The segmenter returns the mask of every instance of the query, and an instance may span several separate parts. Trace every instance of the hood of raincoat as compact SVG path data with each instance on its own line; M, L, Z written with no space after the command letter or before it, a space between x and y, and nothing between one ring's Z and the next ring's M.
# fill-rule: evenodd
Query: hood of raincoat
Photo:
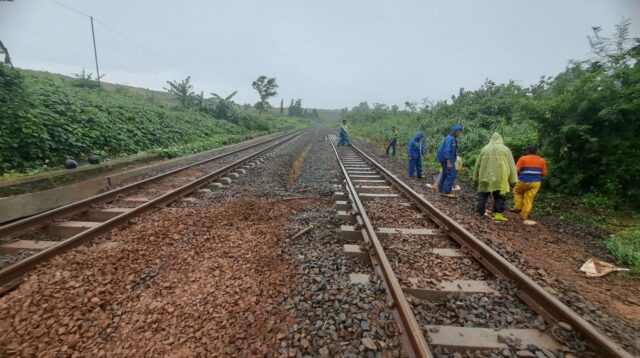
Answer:
M493 133L490 140L490 144L504 144L501 136L499 133L495 132L496 133Z
M500 134L494 133L491 137L490 143L483 148L478 156L474 170L473 178L478 185L478 192L487 192L500 191L503 196L510 191L509 185L517 182L517 172L511 151L503 144L503 140Z
M453 135L456 131L460 130L461 131L463 130L463 126L460 124L458 123L454 125L449 133Z
M426 134L422 131L419 131L414 138L414 139L418 140L422 139L425 135Z

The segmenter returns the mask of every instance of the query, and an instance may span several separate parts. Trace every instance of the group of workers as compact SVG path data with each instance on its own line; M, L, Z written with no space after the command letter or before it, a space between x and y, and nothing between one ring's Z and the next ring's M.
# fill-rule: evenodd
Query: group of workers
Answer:
M479 215L486 215L490 214L485 210L488 197L493 196L493 219L497 221L508 221L504 214L507 194L512 191L514 198L514 206L511 211L519 214L520 219L527 225L535 225L534 221L528 219L533 207L534 199L540 188L542 177L547 174L546 161L537 154L537 148L534 144L526 147L526 154L515 163L510 149L504 145L501 134L495 133L491 136L490 143L482 148L477 158L473 174L473 180L476 185L478 196L476 210ZM436 158L441 166L441 172L434 184L427 184L427 186L437 190L446 198L456 198L452 191L458 175L458 171L462 169L462 162L458 154L458 139L462 134L464 127L460 124L455 124L437 150ZM422 158L425 153L425 135L424 131L420 131L408 142L407 151L409 162L408 173L410 177L424 178L423 173ZM395 156L398 142L398 132L396 128L392 127L389 134L385 154ZM338 146L351 144L348 134L347 120L343 120Z
M526 155L521 157L515 164L511 150L504 144L500 134L494 133L487 145L482 148L477 158L473 174L473 180L477 188L478 196L476 210L479 215L487 215L486 206L489 197L493 196L493 220L506 222L508 218L504 216L506 197L513 185L514 206L511 211L517 213L524 224L535 225L534 221L528 219L533 207L534 199L540 188L542 177L546 175L547 171L545 159L537 155L537 146L531 145L526 148ZM427 186L438 190L444 197L451 198L457 197L452 192L454 183L462 166L461 159L458 155L458 138L462 135L463 129L462 125L456 123L438 148L436 158L441 166L441 172L435 183ZM422 178L422 156L425 152L424 145L425 132L419 131L411 140L408 145L409 169L408 173L410 177ZM391 131L393 137L394 147L397 142L397 130L393 127Z

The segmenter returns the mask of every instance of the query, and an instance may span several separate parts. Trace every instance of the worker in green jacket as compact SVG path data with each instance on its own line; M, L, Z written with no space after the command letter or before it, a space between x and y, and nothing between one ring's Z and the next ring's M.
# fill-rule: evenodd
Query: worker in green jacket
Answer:
M493 206L494 220L499 221L507 221L508 219L503 215L506 201L505 195L510 192L510 185L517 183L517 172L513 157L510 149L503 144L502 136L496 132L492 136L489 144L483 147L477 158L473 176L473 180L477 185L478 196L477 209L478 214L484 215L487 199L492 194L494 202Z
M388 144L386 148L386 154L388 157L389 153L389 150L392 149L392 157L393 155L395 158L396 153L396 149L398 136L398 132L395 126L391 127L391 131L389 135L388 142Z

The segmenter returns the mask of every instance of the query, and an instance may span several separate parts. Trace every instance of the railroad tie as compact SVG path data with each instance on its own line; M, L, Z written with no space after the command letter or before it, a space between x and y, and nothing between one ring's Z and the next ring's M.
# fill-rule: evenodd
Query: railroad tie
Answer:
M357 179L351 181L356 185L362 183L372 184L375 183L386 183L386 181L382 179Z
M0 247L0 254L5 255L14 255L18 254L21 250L43 250L55 245L60 242L56 241L26 240L17 240L7 243L3 243Z
M462 280L442 281L438 283L436 287L426 287L422 288L417 286L418 280L417 278L408 278L412 285L411 287L404 287L402 288L405 293L420 299L429 300L436 300L452 294L498 294L498 292L489 286L489 281L475 280Z
M333 208L338 211L347 211L351 209L352 207L348 202L348 201L339 200L334 202Z
M362 246L355 244L345 244L343 247L344 254L348 257L355 258L362 262L363 264L367 265L371 265L371 260L369 254L360 247Z
M58 223L52 224L46 227L45 231L50 235L55 237L62 238L66 238L74 236L84 231L100 225L100 222L80 221L64 221Z
M518 341L523 348L533 344L542 350L547 349L553 351L558 351L562 349L562 345L556 341L547 334L536 329L502 329L498 330L491 328L461 327L453 326L425 326L423 332L425 332L431 345L467 350L490 349L511 349L511 347L505 343L508 340L512 342Z
M356 223L356 219L354 215L347 211L338 210L337 213L338 218L348 223L354 224Z
M340 191L336 192L332 195L331 201L343 201L348 199L346 194L344 192Z
M207 187L212 190L221 189L226 187L225 185L221 183L216 182L208 185Z
M361 284L366 285L370 284L370 279L371 275L370 274L362 273L350 273L349 278L350 278L350 282L356 284Z
M361 186L355 186L356 191L359 193L369 190L390 190L394 189L390 186L376 185L363 185Z
M349 175L350 178L354 179L358 178L356 179L379 179L383 178L379 175L377 174L356 174L352 175Z
M217 182L223 184L223 185L227 185L231 184L232 180L231 178L227 177L223 177L219 179L218 178Z
M363 201L375 199L388 199L399 198L399 195L396 193L359 193L359 196Z
M122 201L130 203L141 204L143 204L150 201L148 198L140 197L128 197L123 199L122 200Z
M121 208L115 207L117 208L97 209L91 209L82 214L82 218L83 220L95 222L103 222L113 218L117 216L132 210L131 208Z
M378 174L377 171L360 169L356 169L352 170L347 170L350 176L355 175L374 175Z
M376 231L377 238L386 238L390 235L395 234L401 234L399 235L408 234L422 236L436 236L445 235L442 231L435 229L417 228L419 229L409 228L381 228ZM343 239L347 242L362 242L363 240L362 234L360 229L356 229L353 225L341 225L341 234Z

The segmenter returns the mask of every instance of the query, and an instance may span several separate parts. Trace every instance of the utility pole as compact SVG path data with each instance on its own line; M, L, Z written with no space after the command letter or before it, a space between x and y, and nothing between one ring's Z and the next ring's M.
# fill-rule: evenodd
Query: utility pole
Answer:
M100 75L98 61L96 45L94 27L94 23L93 18L94 17L90 16L92 34L93 42L94 53L96 68L98 84L100 88Z

